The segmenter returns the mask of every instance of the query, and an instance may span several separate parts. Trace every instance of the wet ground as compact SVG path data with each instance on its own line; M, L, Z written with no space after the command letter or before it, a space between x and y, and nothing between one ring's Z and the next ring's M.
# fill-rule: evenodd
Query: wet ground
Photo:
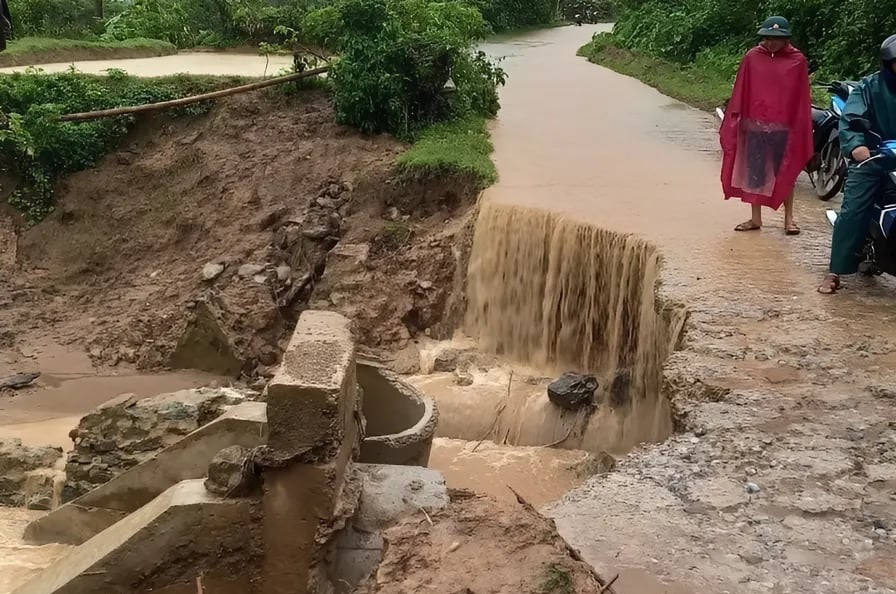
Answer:
M605 228L642 235L660 247L664 255L663 296L687 304L691 313L685 347L666 364L666 381L678 392L677 405L687 432L627 456L616 473L590 480L549 509L564 536L606 575L621 572L617 592L651 594L676 590L701 594L763 592L896 592L896 418L891 381L896 354L892 321L894 285L889 279L851 281L835 299L818 296L813 290L825 267L830 234L820 204L805 184L798 189L797 212L804 234L795 238L783 235L781 214L770 214L761 233L735 234L730 230L748 215L747 206L721 201L715 121L708 115L683 106L636 82L574 57L592 33L585 27L545 31L488 46L493 55L505 55L509 81L502 95L502 112L492 131L501 181L486 193L486 200L555 210Z

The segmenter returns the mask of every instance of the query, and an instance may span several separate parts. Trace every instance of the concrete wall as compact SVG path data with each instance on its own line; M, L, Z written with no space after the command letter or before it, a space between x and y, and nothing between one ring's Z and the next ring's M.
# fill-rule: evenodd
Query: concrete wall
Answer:
M268 445L273 456L285 461L283 467L266 469L264 473L264 539L266 550L262 575L265 594L303 594L321 562L326 529L335 522L346 482L346 469L351 458L357 454L360 438L360 411L355 364L355 347L351 334L349 320L333 312L305 311L301 316L279 369L267 390L269 436Z
M198 429L145 462L130 469L101 486L29 524L25 532L25 540L32 544L64 543L77 545L86 541L132 512L147 504L168 488L184 480L200 478L206 476L210 461L221 449L234 445L253 447L263 444L266 438L266 405L258 402L245 402L234 407L214 421Z
M358 381L363 393L363 412L367 422L365 438L361 446L360 461L365 463L422 466L428 465L432 442L438 422L438 411L434 401L400 379L396 374L373 365L358 364Z
M208 493L200 479L174 485L150 503L84 543L33 579L15 590L12 594L135 594L157 590L163 586L173 588L192 586L195 593L195 579L200 576L212 581L231 580L230 576L241 576L244 592L254 592L259 583L251 568L259 566L262 549L258 500L247 499L222 499Z

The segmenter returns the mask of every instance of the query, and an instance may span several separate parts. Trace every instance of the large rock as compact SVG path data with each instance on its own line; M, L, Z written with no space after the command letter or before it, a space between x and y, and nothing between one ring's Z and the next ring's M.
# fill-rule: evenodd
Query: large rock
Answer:
M227 325L222 307L212 299L201 299L196 304L193 313L170 358L170 363L173 368L195 369L226 376L238 377L242 369L243 363L239 350L226 330Z
M218 417L230 407L246 400L246 395L232 388L213 389L200 388L159 395L151 398L139 399L131 395L126 395L104 405L82 418L78 426L70 433L75 445L68 457L66 468L67 477L62 496L63 503L69 501L112 479L123 471L149 458L156 452L177 442L184 436Z
M241 446L231 446L220 451L212 460L209 466L208 477L204 483L206 490L217 495L227 497L244 495L251 486L247 481L246 471L244 467L249 459L250 450Z
M60 470L48 468L42 468L26 473L24 488L24 501L25 507L31 510L49 511L58 507L61 501L61 493L65 480L65 473Z
M25 486L28 479L28 474L32 471L51 468L62 455L62 448L44 447L31 447L23 445L20 439L0 440L0 504L11 506L21 506L25 504Z
M567 410L577 410L585 406L593 405L595 391L598 387L597 379L593 376L570 372L566 372L548 386L548 395L551 402Z

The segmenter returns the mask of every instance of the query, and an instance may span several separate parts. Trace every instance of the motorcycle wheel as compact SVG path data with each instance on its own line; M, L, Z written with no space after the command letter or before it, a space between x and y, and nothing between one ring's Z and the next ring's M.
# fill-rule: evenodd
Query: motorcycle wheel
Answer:
M823 201L828 201L839 193L844 186L847 170L847 163L841 151L838 137L835 135L823 146L820 157L820 165L817 176L816 191L817 197Z

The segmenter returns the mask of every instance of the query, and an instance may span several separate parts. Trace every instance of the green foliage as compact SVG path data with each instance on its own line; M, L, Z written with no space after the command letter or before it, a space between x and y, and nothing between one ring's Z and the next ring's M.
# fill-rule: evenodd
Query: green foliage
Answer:
M497 172L490 156L493 149L484 118L476 115L458 120L434 125L422 133L416 143L398 159L399 166L406 174L413 175L424 173L457 172L468 174L478 181L483 188L489 186L497 180Z
M106 23L105 37L120 40L135 37L148 37L166 40L180 47L209 46L221 46L258 40L273 40L275 27L283 26L297 28L309 7L309 0L287 0L280 2L273 0L134 0L123 12Z
M570 571L561 565L555 563L548 566L545 573L541 587L541 594L575 594L575 588Z
M29 36L70 37L79 38L90 37L102 30L96 0L17 0L11 4L15 36Z
M10 203L23 212L30 221L37 222L53 209L53 185L58 176L91 166L127 131L133 122L131 117L108 118L85 123L64 123L57 120L60 114L103 109L172 99L217 87L221 83L214 79L178 77L152 80L131 77L120 71L111 71L107 77L97 77L80 74L73 70L60 74L43 74L31 69L25 73L0 76L0 113L6 114L9 124L0 131L0 169L10 170L20 182L19 188L10 198ZM179 113L194 113L208 108L201 105L182 109Z
M549 24L557 19L557 0L465 0L471 5L478 8L486 22L490 25L493 32L498 33L517 29Z
M794 30L794 43L807 54L812 68L823 78L857 78L876 68L879 43L892 32L892 15L896 4L891 0L764 0L751 4L735 0L623 0L614 32L618 43L623 47L682 64L690 64L707 52L719 55L728 55L741 53L755 43L758 26L767 16L781 14L790 20Z
M340 53L340 57L330 70L329 77L333 86L337 121L371 133L387 132L407 137L433 123L467 115L493 116L498 110L496 87L504 82L504 73L483 55L472 50L473 43L489 30L480 13L472 7L456 2L430 2L426 0L341 0L336 4L311 13L304 21L303 31L310 40ZM455 92L445 92L448 81L454 82Z
M599 23L610 22L614 19L616 10L614 0L563 0L560 6L560 16L567 21L576 21L584 23Z

